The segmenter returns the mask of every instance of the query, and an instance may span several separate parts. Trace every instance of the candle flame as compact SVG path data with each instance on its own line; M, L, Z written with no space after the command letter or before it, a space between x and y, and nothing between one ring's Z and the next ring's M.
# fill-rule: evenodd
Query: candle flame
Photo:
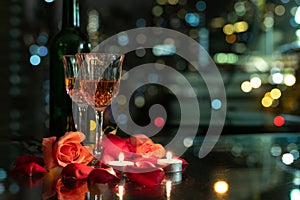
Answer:
M166 196L169 198L171 194L172 181L167 181L166 184Z
M169 160L173 159L172 158L172 153L171 152L167 152L166 154L166 158Z
M119 161L122 162L124 161L124 154L121 152L119 155Z

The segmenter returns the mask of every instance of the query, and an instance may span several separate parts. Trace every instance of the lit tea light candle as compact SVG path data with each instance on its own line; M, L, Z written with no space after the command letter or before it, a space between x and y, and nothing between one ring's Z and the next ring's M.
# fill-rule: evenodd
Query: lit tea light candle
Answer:
M172 185L172 181L166 181L166 197L169 198L170 198L171 194Z
M166 175L166 177L174 183L180 183L182 180L182 160L175 158L174 159L171 152L167 152L166 154L166 158L162 159L158 159L157 164L162 166L165 171Z
M164 159L159 159L157 160L157 164L162 165L169 165L165 167L168 172L177 172L182 170L182 161L178 159L174 158L173 157L171 152L167 152L166 154L166 158Z
M115 161L112 161L108 162L108 166L109 165L113 167L120 167L133 166L134 164L134 162L129 161L125 161L124 153L121 152L119 155L119 160Z

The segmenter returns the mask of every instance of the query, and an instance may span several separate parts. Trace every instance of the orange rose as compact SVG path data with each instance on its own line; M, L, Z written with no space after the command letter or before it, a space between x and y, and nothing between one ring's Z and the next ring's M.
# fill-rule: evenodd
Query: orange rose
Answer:
M85 138L84 134L80 132L67 132L56 141L56 137L43 138L42 143L42 147L43 155L46 167L49 169L59 166L60 167L64 167L71 163L75 163L88 164L93 158L92 151L87 146L83 146L81 143Z
M138 135L131 136L130 141L131 139L131 144L135 147L136 151L136 153L141 155L143 157L150 158L148 157L153 157L160 158L164 157L166 152L164 147L160 144L154 143L150 138L143 134L136 134Z
M160 158L164 157L165 153L166 153L164 148L161 144L157 144L148 142L136 147L136 153L140 154L144 157L148 157L147 158L151 157L155 157Z

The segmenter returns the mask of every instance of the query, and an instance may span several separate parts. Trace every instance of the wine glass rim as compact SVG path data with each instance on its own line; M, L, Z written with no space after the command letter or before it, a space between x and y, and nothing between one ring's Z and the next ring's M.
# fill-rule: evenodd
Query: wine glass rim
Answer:
M74 55L113 55L120 56L124 56L126 55L121 53L117 53L103 52L88 52L90 53L84 52L86 53L77 53Z

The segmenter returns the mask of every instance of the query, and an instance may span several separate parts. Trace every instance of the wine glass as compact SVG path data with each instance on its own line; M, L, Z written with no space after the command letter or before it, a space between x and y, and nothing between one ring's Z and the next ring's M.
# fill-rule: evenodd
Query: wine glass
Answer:
M103 131L103 115L104 111L112 102L112 101L117 95L119 90L121 74L123 61L125 56L124 54L104 53L77 53L76 56L79 66L80 64L79 78L81 91L83 96L88 104L93 107L95 112L95 116L97 121L94 151L94 155L98 160L102 155L102 141L104 132Z
M80 90L80 86L77 82L76 80L78 77L79 66L75 55L63 55L62 58L64 68L65 84L66 91L72 100L72 101L76 103L78 111L78 116L74 117L78 123L75 124L77 131L79 131L87 135L88 137L87 117L87 111L88 105L81 93Z

